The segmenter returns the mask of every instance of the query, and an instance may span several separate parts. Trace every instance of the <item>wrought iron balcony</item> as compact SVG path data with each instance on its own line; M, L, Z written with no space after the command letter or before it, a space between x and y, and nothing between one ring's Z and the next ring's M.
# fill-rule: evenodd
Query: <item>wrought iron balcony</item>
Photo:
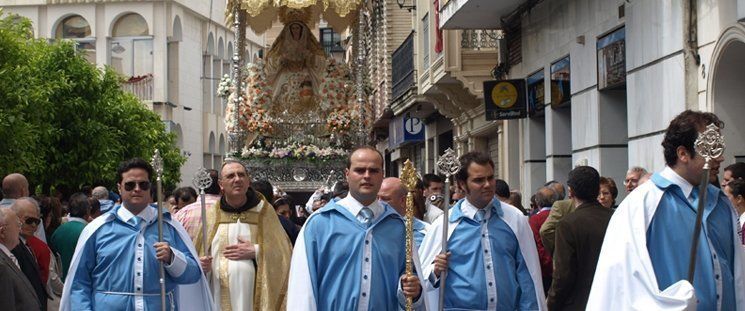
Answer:
M414 46L413 37L414 33L412 32L396 50L392 53L392 97L394 101L404 95L407 91L416 86L415 81L414 58Z
M465 49L476 50L494 50L497 48L498 34L498 30L492 29L466 29L461 31L461 48Z
M122 89L133 94L142 101L153 101L153 93L154 83L152 74L148 74L143 76L131 77L125 81L120 84Z

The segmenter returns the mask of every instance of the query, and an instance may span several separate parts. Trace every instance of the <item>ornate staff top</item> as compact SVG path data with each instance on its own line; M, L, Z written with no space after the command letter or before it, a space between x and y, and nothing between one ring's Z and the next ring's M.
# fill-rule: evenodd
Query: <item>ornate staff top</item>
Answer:
M460 164L457 156L455 151L450 148L449 147L439 159L438 158L437 165L438 171L444 174L449 177L457 173L460 168Z
M710 160L721 157L726 147L723 135L721 133L721 129L713 123L708 125L704 131L700 133L694 143L695 152L704 157L705 162L704 169L709 169Z
M402 169L401 178L402 182L409 192L416 190L416 185L418 180L416 171L413 164L410 160L406 160Z
M192 183L195 187L201 191L202 191L208 188L212 185L212 179L209 174L209 171L202 167L197 170L197 171L193 179L192 178Z
M158 179L162 178L163 168L163 160L160 154L159 149L155 149L154 153L151 159L151 164L155 172Z

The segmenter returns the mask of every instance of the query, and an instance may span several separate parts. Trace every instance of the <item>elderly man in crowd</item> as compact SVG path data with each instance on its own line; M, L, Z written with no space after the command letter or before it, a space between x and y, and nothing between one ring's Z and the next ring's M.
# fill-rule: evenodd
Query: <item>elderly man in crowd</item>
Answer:
M4 177L2 182L2 186L3 200L0 201L0 207L9 207L13 204L14 200L23 197L29 197L29 185L27 179L21 174L16 173L12 173Z
M109 198L109 193L108 189L102 186L96 186L92 191L91 198L98 200L100 204L100 212L105 213L112 209L116 203Z
M3 310L13 311L42 310L35 289L31 284L26 276L20 269L18 260L10 250L18 246L20 241L19 237L21 225L20 221L15 212L11 209L0 208L0 277L0 300Z
M551 283L553 270L553 265L551 253L547 250L546 250L540 237L540 228L546 220L550 212L556 196L555 192L549 187L545 186L538 190L535 195L535 201L538 211L528 219L533 233L540 261L543 280L544 291L548 291Z
M406 199L408 191L400 179L394 177L384 178L378 194L378 199L382 202L389 204L397 213L403 217L406 215ZM428 229L427 223L415 217L413 225L415 244L416 248L418 249L426 234Z
M630 168L627 172L624 181L624 185L627 193L631 192L641 184L640 180L641 181L644 175L648 174L647 170L641 167L636 166Z
M45 287L49 274L49 269L51 252L46 244L42 241L34 236L41 222L40 215L40 210L38 204L33 198L23 197L15 200L11 208L18 216L22 224L20 236L21 241L12 251L18 261L20 268L29 280L34 289L42 309L46 309L48 296Z

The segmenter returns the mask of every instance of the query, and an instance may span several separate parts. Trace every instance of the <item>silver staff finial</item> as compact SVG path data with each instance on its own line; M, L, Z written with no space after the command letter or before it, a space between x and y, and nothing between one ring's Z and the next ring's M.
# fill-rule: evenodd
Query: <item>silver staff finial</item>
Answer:
M196 188L201 191L206 189L210 187L212 184L212 179L210 175L208 170L202 167L198 169L192 181L192 183L195 187Z
M460 165L455 151L450 148L448 148L444 153L437 161L437 165L439 172L447 176L451 176L457 173L460 168Z
M704 131L699 134L694 144L695 152L701 156L704 157L705 163L704 169L709 169L710 161L721 156L726 148L724 138L719 127L712 123L708 125Z
M151 164L156 174L159 178L162 176L163 172L163 160L160 154L160 153L159 149L155 149L154 153L151 160Z

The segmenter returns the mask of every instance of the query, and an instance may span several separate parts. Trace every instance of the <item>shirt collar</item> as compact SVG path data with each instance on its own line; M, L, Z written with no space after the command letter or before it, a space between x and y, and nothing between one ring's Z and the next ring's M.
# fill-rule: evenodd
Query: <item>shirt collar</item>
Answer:
M685 198L689 197L693 189L693 185L692 185L686 180L675 172L673 169L666 165L665 169L660 172L660 176L666 179L680 188Z
M741 227L744 225L745 225L745 213L744 213L740 215L739 216L739 221L740 221L739 223Z
M350 213L356 217L364 206L360 202L353 198L351 194L345 197L337 202L337 204L347 209ZM384 209L378 200L376 200L368 206L373 213L373 220L379 216L383 213Z
M461 207L462 212L465 217L472 219L474 219L475 216L478 210L467 198L465 199L464 199L462 204ZM494 199L490 204L485 207L485 212L484 219L489 219L491 215L492 208L495 201L499 202L498 200Z
M11 252L4 244L0 243L0 250L2 250L8 257L13 258L14 256Z
M149 205L141 211L138 215L135 215L140 217L148 223L151 223L156 216L154 212L155 212L155 208ZM122 204L118 210L117 214L124 222L128 222L132 218L136 216L133 214Z

